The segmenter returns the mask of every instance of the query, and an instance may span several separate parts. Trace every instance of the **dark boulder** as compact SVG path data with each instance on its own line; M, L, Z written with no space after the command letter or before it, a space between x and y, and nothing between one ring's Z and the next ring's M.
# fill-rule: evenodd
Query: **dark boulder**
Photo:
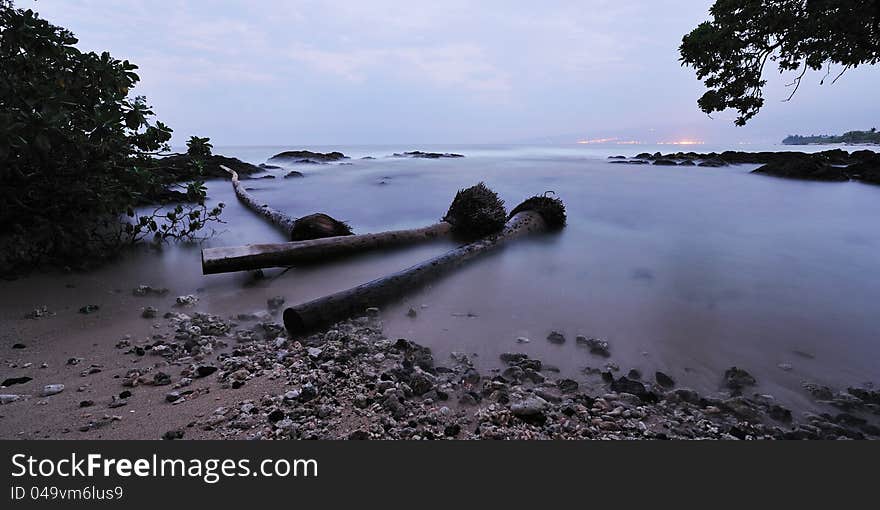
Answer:
M300 172L293 170L289 172L284 176L285 179L290 178L300 178L305 176Z
M800 156L778 159L778 160L768 163L752 172L753 173L779 177L809 180L838 182L850 180L840 167L835 167L825 162L818 158L813 158Z
M720 167L729 166L726 162L720 159L716 158L712 158L701 161L697 166L704 167L716 168Z
M399 153L395 153L391 156L400 158L407 157L412 158L429 159L452 158L463 158L465 155L453 153L441 153L417 151L408 151L410 152Z
M291 232L291 241L297 241L339 236L345 236L353 234L350 227L344 222L339 221L323 213L316 213L297 219Z
M306 150L299 150L295 151L284 151L273 156L267 161L289 161L306 163L311 162L323 163L332 162L348 159L343 153L334 151L335 152L324 153L314 152Z
M756 379L746 371L735 366L725 371L723 382L724 382L724 386L735 391L740 391L747 386L753 386L757 384Z
M667 159L656 159L653 163L654 165L663 166L676 166L679 164L674 161L675 160Z
M655 379L658 385L665 388L670 388L675 385L675 381L670 376L658 370L655 374Z

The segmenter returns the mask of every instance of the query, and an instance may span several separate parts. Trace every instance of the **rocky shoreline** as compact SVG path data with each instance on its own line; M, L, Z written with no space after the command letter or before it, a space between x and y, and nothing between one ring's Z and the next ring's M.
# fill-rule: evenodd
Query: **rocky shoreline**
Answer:
M671 166L722 167L734 164L759 164L764 165L756 169L752 173L788 178L819 181L840 182L852 180L874 184L880 184L880 153L869 150L860 150L850 153L841 149L834 149L815 153L791 152L750 152L728 151L717 153L680 152L667 154L657 153L642 153L630 158L623 156L613 156L609 158L611 163L620 164Z
M107 375L102 388L64 388L64 384L49 384L26 395L14 391L31 386L30 379L3 381L0 416L28 411L27 405L47 406L63 392L81 414L58 408L63 434L76 433L79 438L93 438L122 425L127 416L118 409L167 417L163 422L178 424L154 432L164 439L211 438L254 439L880 439L880 392L871 386L836 390L805 381L802 389L816 401L816 412L797 416L771 396L754 392L757 381L743 368L732 367L719 376L719 391L707 396L682 386L661 371L645 378L637 370L622 371L611 362L602 369L585 369L577 380L565 377L555 368L519 352L501 354L502 368L480 373L466 353L453 353L449 360L435 360L430 350L408 340L385 338L378 308L367 309L367 315L335 325L326 332L292 339L276 320L284 298L270 298L267 311L224 318L191 310L199 301L194 295L174 298L174 310L159 318L156 307L143 307L143 317L154 321L155 332L147 340L122 339L115 344L115 372L81 357L68 359L66 368L81 372L81 378ZM607 342L579 336L575 341L601 360L612 356ZM133 295L164 295L163 290L140 286ZM547 342L565 341L560 333L550 333ZM121 437L145 433L136 428Z

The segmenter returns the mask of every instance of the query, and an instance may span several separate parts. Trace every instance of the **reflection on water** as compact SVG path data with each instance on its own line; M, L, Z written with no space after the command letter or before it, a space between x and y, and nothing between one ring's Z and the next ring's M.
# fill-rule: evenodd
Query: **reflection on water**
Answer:
M604 157L623 151L655 151L654 147L321 147L316 150L340 150L353 156L348 165L300 165L304 179L282 179L287 170L270 171L277 179L253 181L254 194L295 216L321 211L350 223L357 233L428 225L443 215L456 190L483 180L513 206L530 195L555 190L568 206L569 226L560 234L522 240L386 308L383 314L389 336L406 336L433 348L441 360L452 351L474 352L483 367L496 367L499 352L522 350L585 380L580 369L606 363L574 344L575 334L608 338L614 363L649 374L660 368L682 383L704 391L717 389L721 371L732 365L745 367L758 377L762 389L798 404L802 379L837 385L880 380L880 316L877 312L880 301L880 228L880 188L856 183L811 183L748 175L755 165L719 168L608 165ZM203 308L226 314L261 309L269 296L284 295L291 304L340 290L402 268L448 249L451 244L440 243L308 268L267 271L268 279L253 284L246 274L201 276L199 249L175 248L135 256L80 278L99 281L108 288L130 289L140 283L169 286L181 294L201 289ZM281 235L237 204L227 181L209 182L211 200L226 202L224 232L208 244L226 245L283 240ZM464 153L465 159L441 160L385 159L385 155L415 148ZM284 148L219 148L217 152L258 163ZM552 345L544 339L552 329L566 334L565 345ZM3 285L25 292L44 276ZM419 312L415 319L405 316L410 306ZM532 339L527 345L514 342L520 335ZM45 281L46 286L64 286L59 279ZM791 372L778 369L780 362L793 365Z

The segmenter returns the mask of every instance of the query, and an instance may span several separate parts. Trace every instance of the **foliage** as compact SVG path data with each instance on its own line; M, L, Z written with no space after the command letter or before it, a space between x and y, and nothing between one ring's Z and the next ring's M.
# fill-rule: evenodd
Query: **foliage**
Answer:
M682 64L695 68L697 75L709 89L698 101L699 108L708 114L734 108L739 114L735 124L742 125L755 116L764 104L762 90L766 82L763 71L768 61L775 62L781 72L795 72L790 99L795 94L806 71L826 69L826 78L831 74L831 64L841 68L834 81L848 70L863 64L876 64L880 59L880 0L717 0L710 9L712 20L701 24L684 37L680 50Z
M154 114L144 97L128 95L139 79L134 63L113 58L107 53L82 52L74 46L78 41L70 31L49 23L30 10L16 9L8 3L0 3L0 128L0 232L6 265L30 261L91 258L124 244L151 236L157 240L189 237L219 215L219 210L205 207L205 189L200 181L185 186L185 199L191 203L166 212L156 210L141 216L134 209L168 192L169 179L165 177L152 156L167 149L172 129L153 118ZM200 155L211 148L207 140L195 138L191 148Z
M506 212L503 200L492 190L481 182L476 185L458 191L443 220L451 224L454 233L458 236L464 238L478 238L497 233L505 226Z
M544 194L531 197L514 208L510 214L510 218L521 212L528 211L536 211L541 215L550 230L557 230L563 228L566 223L566 212L564 204L560 198L548 196L556 193L549 191Z
M854 144L863 144L867 143L880 144L880 135L875 127L867 131L851 131L847 132L842 135L813 135L809 136L791 135L785 138L782 143L788 145L827 144L841 143Z

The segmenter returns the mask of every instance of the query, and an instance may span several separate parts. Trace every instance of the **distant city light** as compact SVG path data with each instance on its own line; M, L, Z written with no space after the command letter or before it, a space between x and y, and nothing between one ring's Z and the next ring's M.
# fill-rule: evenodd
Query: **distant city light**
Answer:
M605 144L628 145L637 145L642 143L640 141L632 140L621 140L617 138L596 138L598 139L580 140L575 143L582 144Z
M705 141L688 139L684 139L682 140L666 142L657 142L658 145L704 145Z

